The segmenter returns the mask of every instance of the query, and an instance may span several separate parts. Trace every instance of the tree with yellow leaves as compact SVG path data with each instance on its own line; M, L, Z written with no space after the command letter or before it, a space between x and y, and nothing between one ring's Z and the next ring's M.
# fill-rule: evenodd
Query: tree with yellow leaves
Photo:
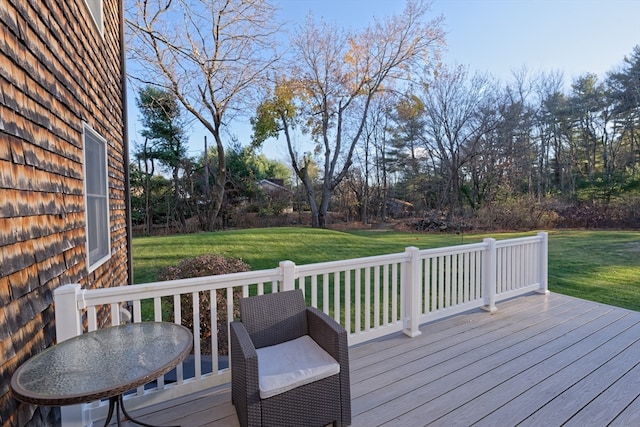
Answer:
M441 18L426 20L431 3L421 0L410 0L401 14L375 21L362 31L346 31L323 22L316 22L310 15L291 40L291 63L277 78L275 88L259 107L252 122L254 130L254 144L261 145L266 139L284 133L293 169L305 186L312 212L312 226L326 229L329 204L332 192L348 174L355 148L362 135L372 100L383 91L400 86L414 76L426 76L439 65L439 51L444 42L444 33L441 27ZM295 151L290 131L299 125L303 133L310 136L315 144L314 154L319 156L318 164L322 168L320 191L312 184L305 165L310 161L310 154L301 155Z

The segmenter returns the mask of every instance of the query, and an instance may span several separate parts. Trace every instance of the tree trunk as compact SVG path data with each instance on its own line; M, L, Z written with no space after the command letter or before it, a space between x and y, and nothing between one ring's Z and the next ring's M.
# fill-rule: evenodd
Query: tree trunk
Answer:
M207 207L207 221L205 225L205 231L215 231L215 221L220 211L224 197L226 174L226 161L224 147L221 140L218 125L212 132L216 142L218 166L214 184L211 193L211 197Z

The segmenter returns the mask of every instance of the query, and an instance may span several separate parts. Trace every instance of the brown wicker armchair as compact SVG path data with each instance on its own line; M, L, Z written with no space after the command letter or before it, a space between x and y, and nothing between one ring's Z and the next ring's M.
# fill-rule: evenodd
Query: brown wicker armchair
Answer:
M240 321L231 322L231 355L232 401L235 406L241 426L324 426L332 423L337 426L351 425L351 408L347 334L345 329L321 311L312 307L306 307L302 291L298 289L242 299L240 303ZM302 385L276 386L276 390L267 390L267 378L272 365L291 366L310 356L316 357L315 353L333 363L335 372L339 368L339 372L320 379L307 378ZM271 353L271 359L267 359L267 351L276 351L301 340L309 341L312 346L320 347L317 352L309 352L307 347L297 351L285 350L286 355ZM259 356L261 361L261 378L258 371ZM284 375L277 375L279 382Z

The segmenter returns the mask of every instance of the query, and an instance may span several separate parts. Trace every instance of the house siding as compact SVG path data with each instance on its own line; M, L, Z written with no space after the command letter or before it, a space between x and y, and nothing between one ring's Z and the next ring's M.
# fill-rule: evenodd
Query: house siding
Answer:
M84 0L1 0L0 5L0 353L0 426L51 426L59 423L60 411L56 408L40 407L19 402L12 397L9 387L11 376L19 365L55 342L53 290L68 283L79 283L88 288L101 288L129 284L129 232L127 210L127 151L121 55L121 28L122 0L104 0L104 36L98 31ZM108 174L111 244L112 258L91 273L87 271L83 171L83 126L84 122L107 140Z

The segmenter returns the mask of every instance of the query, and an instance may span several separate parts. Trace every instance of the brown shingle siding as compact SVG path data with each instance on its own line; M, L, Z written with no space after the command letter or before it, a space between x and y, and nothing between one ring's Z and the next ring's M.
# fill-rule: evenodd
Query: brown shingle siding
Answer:
M108 287L128 284L128 234L126 208L125 155L127 148L123 132L124 111L121 75L120 36L119 24L121 0L104 0L104 38L96 29L84 0L43 0L39 1L3 0L0 4L0 104L0 332L0 380L0 425L50 425L57 419L56 410L18 403L8 393L8 381L17 366L55 340L53 291L65 283L79 283L87 287ZM89 275L86 264L83 165L83 126L85 122L108 141L111 248L112 258Z
M40 284L38 277L37 265L33 264L30 266L22 269L8 276L10 286L12 293L12 299L16 299L28 294L37 288Z
M22 269L29 267L35 263L35 257L33 253L33 244L30 240L23 242L18 242L6 247L0 248L0 255L2 262L0 265L0 275L4 276L8 276Z
M7 304L12 300L11 295L12 291L9 285L9 279L5 276L0 276L0 306L3 306ZM7 330L5 326L5 316L0 312L0 340L4 339L8 335Z

